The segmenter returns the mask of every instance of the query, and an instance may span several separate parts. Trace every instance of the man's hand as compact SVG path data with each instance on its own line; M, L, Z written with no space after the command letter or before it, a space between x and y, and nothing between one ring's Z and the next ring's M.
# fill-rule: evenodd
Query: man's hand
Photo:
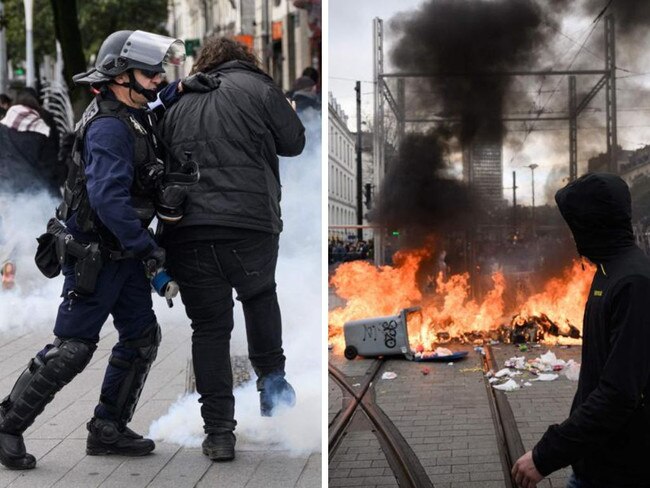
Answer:
M144 262L146 271L150 276L154 276L160 268L161 269L164 265L166 256L165 255L165 250L160 247L156 247L149 255L145 257Z
M516 482L518 487L523 488L535 488L538 482L545 478L538 471L534 463L532 455L532 451L528 451L516 461L512 469L512 475Z

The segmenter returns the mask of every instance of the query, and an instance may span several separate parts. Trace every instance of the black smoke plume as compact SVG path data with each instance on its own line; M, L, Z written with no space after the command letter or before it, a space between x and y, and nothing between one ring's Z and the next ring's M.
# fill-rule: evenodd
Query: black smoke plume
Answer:
M460 117L460 144L470 143L476 135L494 140L501 140L503 129L501 120L505 98L513 79L509 77L483 76L478 74L510 70L529 65L536 58L533 52L546 39L547 29L539 5L531 0L498 0L494 1L474 0L430 0L415 11L398 14L391 22L390 27L398 39L390 55L393 65L403 72L470 74L466 76L437 77L428 79L435 93L435 98L420 101L424 105L434 107L440 105L446 117Z
M422 244L427 236L434 232L457 230L463 227L463 222L469 222L471 218L479 209L477 201L466 185L446 174L448 169L446 159L449 155L449 131L443 127L424 133L410 133L405 136L399 148L396 156L391 162L382 184L380 205L377 216L383 224L393 229L407 229L409 245Z

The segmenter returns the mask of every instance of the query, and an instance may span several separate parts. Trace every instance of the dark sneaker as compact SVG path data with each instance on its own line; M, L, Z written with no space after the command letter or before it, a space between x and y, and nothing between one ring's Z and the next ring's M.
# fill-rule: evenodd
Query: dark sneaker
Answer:
M141 456L151 453L155 448L155 444L152 440L144 438L127 427L121 428L117 422L107 419L93 418L87 424L88 433L86 454L91 455L104 455L113 454L127 456Z
M260 411L262 416L268 417L273 416L275 409L280 406L292 408L296 402L296 395L293 388L284 378L283 374L272 374L264 377L258 382L260 394Z
M235 447L236 437L232 431L228 431L221 433L212 433L207 435L202 445L202 450L204 454L212 460L218 462L230 461L234 459L235 455Z
M0 432L0 463L9 469L16 470L20 470L33 469L36 464L36 460L33 455L26 453L24 442L22 435L17 435Z

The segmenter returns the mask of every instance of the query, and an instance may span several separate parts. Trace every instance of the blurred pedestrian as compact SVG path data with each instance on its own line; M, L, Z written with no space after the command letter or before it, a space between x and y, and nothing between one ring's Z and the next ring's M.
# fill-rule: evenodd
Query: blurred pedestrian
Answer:
M52 185L58 162L57 155L58 149L51 135L52 129L42 117L42 109L37 99L29 91L22 91L17 96L15 102L0 121L0 185L11 192L46 189L52 193L56 193L56 187Z
M12 103L12 100L7 95L3 93L4 94L0 94L0 118L3 118L8 110Z

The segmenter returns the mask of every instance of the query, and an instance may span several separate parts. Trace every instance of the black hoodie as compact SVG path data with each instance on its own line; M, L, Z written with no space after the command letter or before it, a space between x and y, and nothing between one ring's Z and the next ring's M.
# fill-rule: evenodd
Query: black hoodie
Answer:
M558 191L555 198L562 215L571 229L579 252L597 266L585 310L583 334L582 364L578 386L569 418L561 424L551 426L533 450L533 459L539 472L544 475L571 464L578 477L608 486L650 487L650 467L646 464L650 459L650 317L650 259L635 245L631 224L631 197L626 183L617 176L609 174L587 174Z

